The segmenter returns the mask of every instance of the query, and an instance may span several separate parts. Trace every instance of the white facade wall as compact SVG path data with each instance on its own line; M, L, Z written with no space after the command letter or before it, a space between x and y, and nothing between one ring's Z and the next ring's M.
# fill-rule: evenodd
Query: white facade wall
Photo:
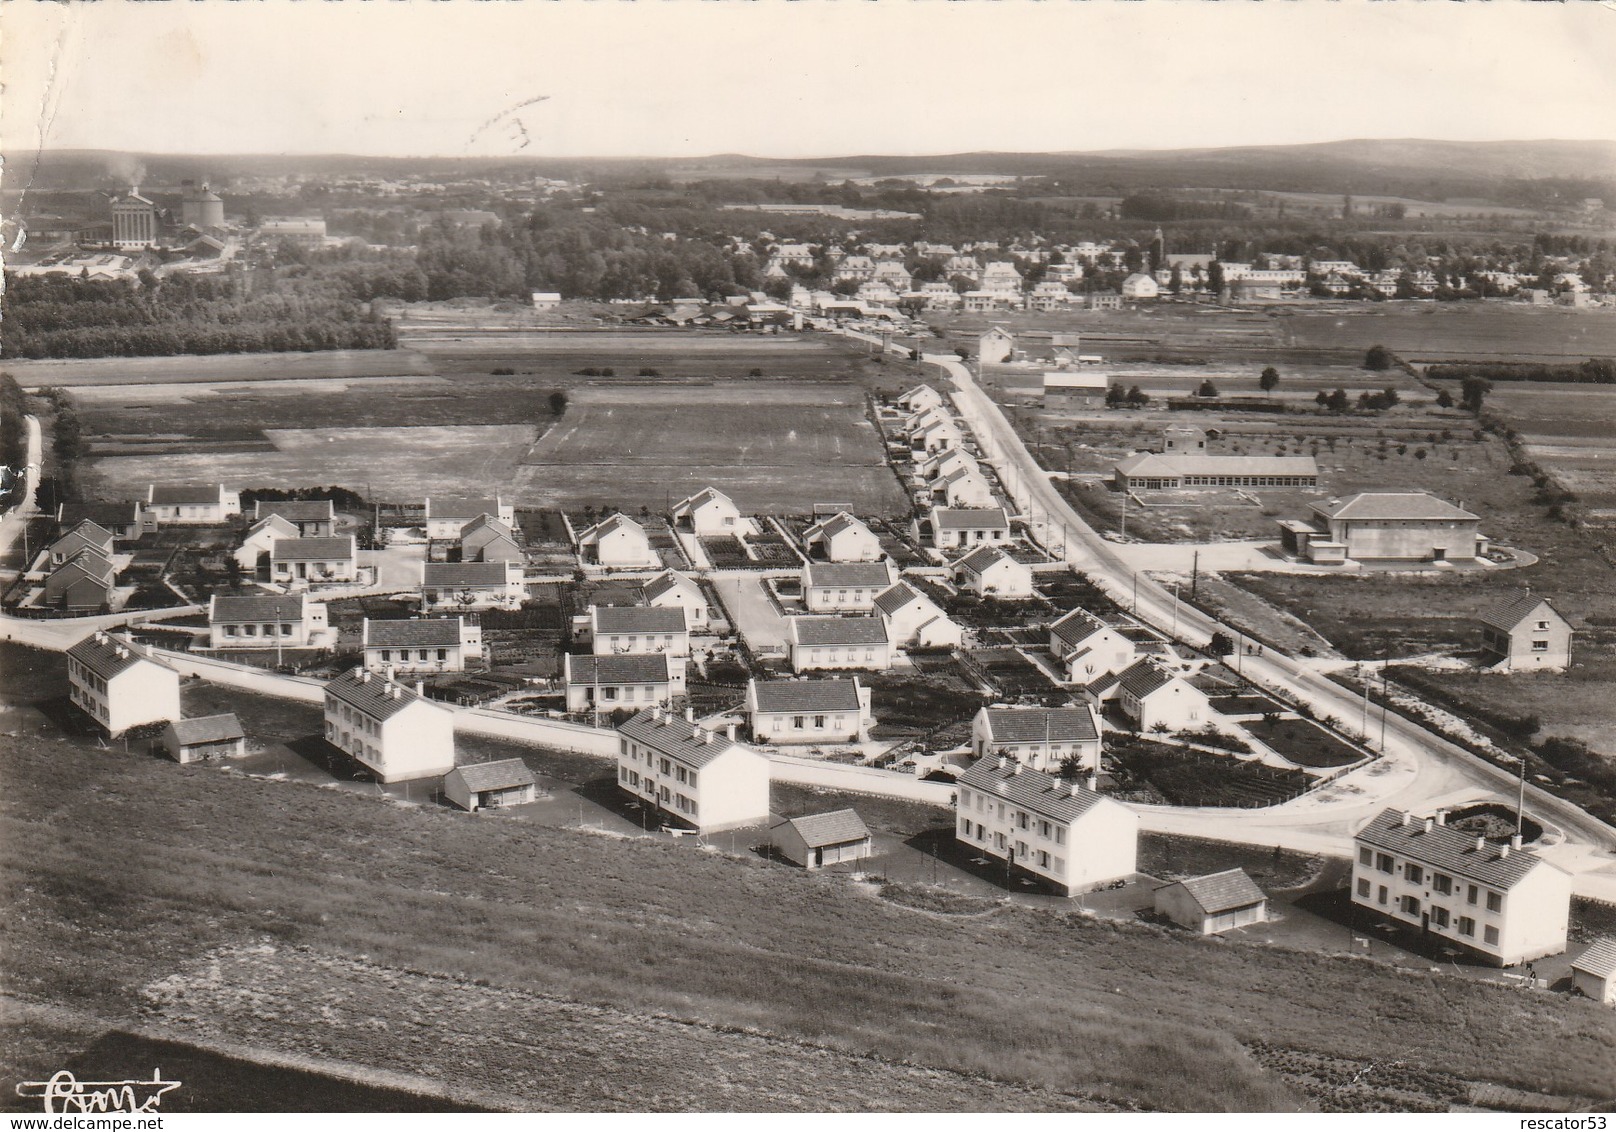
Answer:
M143 660L108 680L104 680L69 656L70 699L114 737L133 727L183 718L180 700L178 673L156 662Z
M455 766L453 712L419 698L384 721L371 717L328 692L325 698L325 737L329 742L370 769L384 783L448 774Z
M1401 923L1450 940L1492 960L1503 967L1558 953L1566 950L1572 883L1570 875L1544 861L1507 891L1487 887L1412 858L1363 844L1357 845L1352 878L1352 901Z

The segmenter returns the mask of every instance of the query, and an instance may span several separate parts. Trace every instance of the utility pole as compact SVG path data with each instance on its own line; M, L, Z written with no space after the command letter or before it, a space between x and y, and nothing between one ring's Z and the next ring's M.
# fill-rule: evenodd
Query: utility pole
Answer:
M1128 502L1129 492L1125 487L1122 493L1122 506L1121 517L1120 536L1124 541L1128 535L1126 529L1128 510Z
M1523 755L1518 758L1520 766L1520 773L1518 783L1517 819L1516 830L1516 837L1523 836L1524 817L1524 796L1527 759Z
M1195 550L1193 555L1192 576L1192 602L1196 598L1198 590L1198 573L1199 551Z

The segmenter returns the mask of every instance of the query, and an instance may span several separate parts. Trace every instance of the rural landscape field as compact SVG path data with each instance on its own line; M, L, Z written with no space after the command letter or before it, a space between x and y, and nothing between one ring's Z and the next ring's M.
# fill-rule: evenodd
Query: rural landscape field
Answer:
M111 499L140 493L149 482L224 482L238 488L338 485L384 503L408 503L429 494L500 493L522 507L654 507L715 483L749 508L765 512L807 512L817 503L839 503L876 515L905 513L906 502L865 409L866 390L903 381L834 339L674 332L533 334L515 343L492 331L505 318L495 304L457 308L454 335L424 336L417 348L371 354L168 359L164 367L104 363L22 363L13 368L20 381L69 389L83 421L89 452L79 475L89 495Z

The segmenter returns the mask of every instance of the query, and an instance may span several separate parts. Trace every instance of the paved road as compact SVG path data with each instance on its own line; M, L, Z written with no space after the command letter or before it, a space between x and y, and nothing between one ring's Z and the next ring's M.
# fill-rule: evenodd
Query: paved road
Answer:
M1276 844L1329 839L1340 853L1350 850L1350 834L1388 805L1411 809L1481 798L1514 800L1514 777L1395 713L1387 713L1385 759L1306 799L1235 818L1226 812L1204 815L1181 809L1158 817L1162 831L1231 838L1232 821L1238 821L1242 841L1247 830ZM1181 639L1203 646L1215 631L1229 631L1215 620L1176 600L1172 592L1137 570L1079 517L1036 464L1006 418L954 356L926 355L924 361L940 366L953 380L955 402L1022 510L1036 526L1065 535L1065 561L1088 574L1124 604L1130 603L1137 583L1137 615L1161 629L1175 625ZM1533 811L1568 840L1588 848L1578 858L1592 887L1616 893L1616 830L1567 802L1528 785ZM1316 671L1308 662L1269 652L1260 658L1246 657L1243 664L1246 677L1296 695L1322 714L1348 720L1360 717L1360 700Z
M26 487L22 501L0 518L0 555L4 555L21 535L28 518L37 512L36 496L40 477L42 461L42 430L37 418L30 415L25 418L28 434L27 466L25 471Z

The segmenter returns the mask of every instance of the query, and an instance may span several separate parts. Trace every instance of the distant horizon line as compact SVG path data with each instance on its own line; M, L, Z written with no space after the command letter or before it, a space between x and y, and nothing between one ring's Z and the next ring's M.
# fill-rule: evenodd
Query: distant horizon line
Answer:
M1204 145L1110 147L1102 149L964 149L921 153L873 151L799 155L766 154L726 151L686 154L604 153L546 154L372 153L336 150L287 152L242 150L165 151L88 146L35 148L17 151L0 149L0 154L8 163L22 160L24 153L33 159L79 154L104 154L159 158L194 159L223 158L336 158L398 160L539 161L702 161L732 159L755 161L828 162L873 159L939 160L968 157L1095 157L1189 153L1212 153L1247 150L1288 150L1368 143L1395 144L1430 144L1474 147L1508 145L1616 145L1616 138L1577 138L1555 137L1474 139L1405 136L1401 137L1342 137L1304 142L1242 143Z

